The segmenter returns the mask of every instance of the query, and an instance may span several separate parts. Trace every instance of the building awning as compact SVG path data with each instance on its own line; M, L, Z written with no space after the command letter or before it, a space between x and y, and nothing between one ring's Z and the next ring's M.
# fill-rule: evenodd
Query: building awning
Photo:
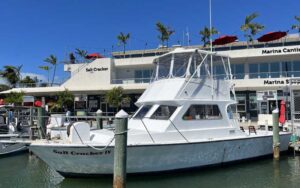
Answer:
M88 54L86 57L86 59L94 59L103 58L105 57L98 53L90 53L92 54Z
M63 91L67 88L63 87L37 87L33 88L15 88L8 90L0 92L0 96L2 94L8 94L12 92L16 92L18 93L23 92L27 95L46 95L57 94L57 92Z
M287 32L283 32L279 31L277 32L270 32L264 35L263 35L257 39L260 42L268 42L272 41L277 40L286 36L287 34Z
M216 39L211 43L214 45L223 45L231 43L236 41L237 39L237 37L235 36L225 35L223 36L222 36Z

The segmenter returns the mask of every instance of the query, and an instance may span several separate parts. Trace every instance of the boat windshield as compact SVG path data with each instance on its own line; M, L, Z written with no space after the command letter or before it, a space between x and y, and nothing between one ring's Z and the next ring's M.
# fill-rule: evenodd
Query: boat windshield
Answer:
M152 115L150 119L163 120L168 120L170 118L177 108L177 106L170 106L164 105L160 105Z
M162 56L155 60L156 67L156 71L155 78L158 79L170 78L179 77L188 77L192 76L195 78L202 78L207 77L211 75L211 70L213 70L213 74L216 79L227 79L227 76L230 70L227 58L220 56L211 56L199 51L193 51L195 52L173 53L167 54ZM211 57L213 64L213 69L211 69Z
M141 107L140 108L136 113L133 118L136 119L142 119L148 112L151 108L153 106L149 105L144 105Z

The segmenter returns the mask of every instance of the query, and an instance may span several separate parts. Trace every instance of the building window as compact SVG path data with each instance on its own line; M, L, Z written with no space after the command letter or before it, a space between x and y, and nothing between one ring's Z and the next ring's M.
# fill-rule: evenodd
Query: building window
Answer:
M258 72L259 72L258 68L258 64L249 64L249 78L258 78Z
M151 79L153 72L154 71L150 69L147 69L143 70L135 70L135 83L149 83Z
M244 94L238 94L236 95L237 103L237 112L240 113L245 113L246 111L246 95Z
M175 106L170 106L162 105L158 107L154 113L150 118L150 119L163 120L168 120L172 115L175 111L177 107Z
M183 117L183 120L211 120L222 119L222 116L219 109L217 105L191 105Z
M257 109L257 98L256 93L250 93L249 96L249 110L254 111L258 110Z
M280 76L280 63L278 62L273 62L275 63L270 63L270 76L268 77L275 78L279 78Z
M142 119L148 112L151 108L153 106L149 105L146 105L142 106L134 116L133 118L136 119Z
M292 77L292 62L282 62L282 76L285 77Z
M231 71L233 75L234 79L244 79L245 73L244 68L244 64L231 64Z
M300 61L294 61L293 64L293 76L296 77L300 77Z
M269 64L267 63L263 63L259 64L259 77L262 78L268 78L269 70Z

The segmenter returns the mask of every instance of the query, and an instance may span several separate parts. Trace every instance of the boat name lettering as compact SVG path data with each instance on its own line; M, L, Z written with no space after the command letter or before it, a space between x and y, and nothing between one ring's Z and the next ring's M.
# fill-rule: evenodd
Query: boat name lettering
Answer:
M264 85L277 85L290 84L291 81L291 86L292 85L300 85L300 80L298 81L294 80L290 81L291 80L288 79L284 80L264 80Z
M296 53L300 52L300 48L296 47L295 48L291 48L275 49L264 49L262 50L262 54L274 54L289 53Z
M110 150L100 151L90 152L86 152L70 151L61 150L63 151L55 150L53 150L54 153L61 155L88 155L86 156L90 155L88 156L97 155L106 155L111 154L111 151Z
M99 68L95 67L96 68L86 68L86 72L100 71L106 71L109 69L107 67L103 67Z

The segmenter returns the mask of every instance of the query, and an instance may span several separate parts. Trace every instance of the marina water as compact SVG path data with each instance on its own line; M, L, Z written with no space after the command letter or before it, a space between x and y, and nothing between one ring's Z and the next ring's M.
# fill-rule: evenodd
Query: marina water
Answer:
M276 161L271 158L252 161L229 165L183 172L171 173L163 173L155 175L137 176L129 176L127 180L127 187L132 188L153 188L151 187L159 188L161 187L182 188L216 187L245 188L249 187L254 188L264 187L263 188L279 187L298 188L300 185L300 156L292 157L294 156L282 155L280 161ZM19 187L61 187L74 188L78 187L91 188L112 188L112 177L105 177L90 179L65 179L49 167L42 161L35 156L30 156L26 153L21 155L13 156L0 159L0 188Z

